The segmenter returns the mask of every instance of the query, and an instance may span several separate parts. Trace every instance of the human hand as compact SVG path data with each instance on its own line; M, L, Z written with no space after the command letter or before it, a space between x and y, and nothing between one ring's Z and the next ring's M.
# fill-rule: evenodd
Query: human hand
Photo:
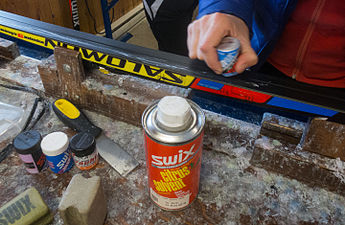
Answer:
M187 42L190 58L195 59L204 60L206 63L215 73L219 74L223 73L221 65L218 59L217 51L217 47L225 36L229 36L237 38L241 43L240 53L234 68L237 73L242 73L247 68L254 65L258 62L258 58L254 50L252 49L249 38L249 31L247 26L243 20L233 15L222 13L215 13L206 15L190 24L188 27L188 37Z

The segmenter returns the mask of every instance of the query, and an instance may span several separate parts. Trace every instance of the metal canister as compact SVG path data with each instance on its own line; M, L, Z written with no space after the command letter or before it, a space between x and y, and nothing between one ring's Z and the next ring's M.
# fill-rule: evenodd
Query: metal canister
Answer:
M222 41L217 48L217 50L218 58L221 63L223 71L223 76L228 77L232 76L237 74L234 69L234 66L238 57L240 49L240 44L239 40L233 37L225 37Z
M99 160L98 151L97 153L95 138L90 134L86 132L82 132L73 136L70 140L70 147L74 161L75 164L79 169L84 170L89 170L95 167L97 164Z
M142 116L142 124L144 132L146 159L150 197L154 203L164 210L180 210L190 205L195 199L199 190L199 181L202 153L203 133L205 121L205 115L199 106L190 100L175 96L166 96L159 101L154 103L145 110Z
M46 166L46 158L44 154L43 154L40 146L41 140L41 136L39 132L35 130L31 130L20 133L18 136L16 136L13 142L13 145L15 149L25 166L27 171L30 173L38 173L43 170Z
M74 164L70 150L69 145L69 141L68 137L65 133L61 132L54 132L47 135L42 139L41 143L41 147L42 151L46 156L50 169L55 173L61 174L68 171L72 168Z

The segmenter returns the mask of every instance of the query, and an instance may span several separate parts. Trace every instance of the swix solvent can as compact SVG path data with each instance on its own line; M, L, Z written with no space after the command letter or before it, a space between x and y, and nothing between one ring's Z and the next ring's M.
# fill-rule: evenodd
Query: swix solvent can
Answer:
M228 77L232 76L237 74L234 69L234 66L236 62L240 49L240 43L238 39L231 37L225 37L217 48L218 58L221 63L223 71L223 76Z
M199 106L193 102L184 98L175 96L166 96L159 101L154 103L145 110L142 116L142 124L144 132L146 156L146 162L148 174L149 194L153 202L161 208L165 210L180 210L190 205L197 196L199 189L199 180L202 154L203 132L205 121L205 115Z

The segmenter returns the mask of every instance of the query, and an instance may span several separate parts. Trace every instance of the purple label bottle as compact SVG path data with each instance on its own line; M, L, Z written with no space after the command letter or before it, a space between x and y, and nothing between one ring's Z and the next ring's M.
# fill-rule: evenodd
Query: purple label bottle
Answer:
M31 131L27 131L23 132L16 136L13 142L13 145L15 149L25 166L27 171L34 174L38 173L46 167L46 158L44 154L43 154L40 146L41 140L41 136L39 132L35 130L29 130Z

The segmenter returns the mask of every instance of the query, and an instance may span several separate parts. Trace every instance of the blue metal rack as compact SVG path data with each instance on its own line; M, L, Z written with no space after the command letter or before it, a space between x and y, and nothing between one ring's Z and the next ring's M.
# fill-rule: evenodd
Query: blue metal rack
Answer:
M101 0L102 14L103 14L104 26L107 39L108 38L112 39L111 20L110 22L109 12L115 5L119 0L112 0L112 1L108 3L108 0Z

